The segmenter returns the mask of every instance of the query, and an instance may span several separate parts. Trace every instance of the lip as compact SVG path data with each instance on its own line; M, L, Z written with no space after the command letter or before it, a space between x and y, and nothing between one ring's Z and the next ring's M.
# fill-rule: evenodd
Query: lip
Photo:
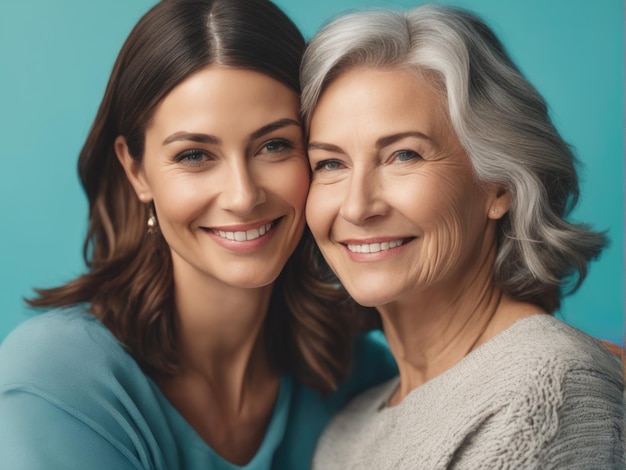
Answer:
M416 237L410 236L392 236L390 237L373 237L365 239L344 239L339 242L343 247L351 260L358 262L370 262L383 260L397 255L404 251L406 248Z
M270 241L282 219L282 217L275 219L271 219L245 224L204 227L200 227L203 231L214 240L217 244L230 251L242 253L249 253L257 250L261 248Z

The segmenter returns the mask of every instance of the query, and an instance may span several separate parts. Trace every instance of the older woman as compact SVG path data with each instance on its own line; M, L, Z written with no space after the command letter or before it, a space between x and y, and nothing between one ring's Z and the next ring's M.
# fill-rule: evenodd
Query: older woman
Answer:
M309 157L313 176L307 204L307 220L327 262L356 303L378 309L389 344L399 366L399 376L357 398L329 426L316 450L315 467L321 469L377 468L623 468L623 382L619 362L590 337L553 317L562 296L576 288L584 279L588 262L599 255L606 242L604 235L565 219L579 195L574 155L551 123L544 100L520 73L490 29L472 13L426 5L404 13L376 12L351 15L332 22L311 41L302 66L303 110L309 133Z

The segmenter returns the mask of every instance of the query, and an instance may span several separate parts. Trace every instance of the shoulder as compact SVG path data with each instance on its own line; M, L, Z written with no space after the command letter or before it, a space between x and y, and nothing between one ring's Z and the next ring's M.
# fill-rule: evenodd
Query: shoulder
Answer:
M59 383L65 378L75 385L82 379L102 375L104 370L119 367L126 367L128 362L134 362L109 331L96 318L81 307L52 310L27 321L16 328L5 340L0 347L0 387L6 387L14 383L30 384L42 387Z
M581 447L583 441L595 442L598 452L608 444L620 442L624 421L624 380L620 360L610 353L594 338L556 318L546 315L537 315L519 321L494 340L494 348L486 347L492 360L483 362L483 366L491 365L491 380L491 391L499 390L499 402L506 405L501 416L505 416L509 427L515 422L528 433L527 442L531 441L530 436L541 436L555 444L545 449L553 449L567 440Z
M500 436L495 441L507 439L509 448L528 458L534 458L546 463L547 468L585 468L591 462L618 462L623 458L624 407L623 380L620 361L604 349L599 341L556 318L545 315L536 315L519 321L494 340L494 348L486 347L489 355L483 363L490 385L488 391L494 403L499 405L497 413L486 413L487 420L482 423L483 442L492 440L487 435Z
M30 350L40 350L51 345L62 346L68 339L72 342L85 340L99 330L108 332L101 322L87 310L86 306L75 306L73 307L55 309L40 314L22 323L9 334L2 344L2 348L19 348L26 352Z
M494 339L495 346L494 350L502 349L502 352L509 352L502 357L512 367L536 371L544 369L563 374L568 374L576 371L585 372L594 375L599 375L621 387L623 380L620 360L604 348L598 340L558 319L548 315L536 315L518 321L507 330Z
M507 402L527 406L537 400L536 406L564 409L562 405L572 403L572 397L579 396L594 397L616 409L623 405L623 389L624 383L621 361L609 352L594 338L556 318L546 315L536 315L518 321L510 327L477 349L461 363L459 369L467 380L488 383L489 387L482 387L486 398L491 393L495 393Z
M0 451L15 468L25 468L34 462L56 468L112 468L140 468L139 460L153 459L158 462L161 458L159 449L151 444L154 440L147 419L159 422L159 407L148 379L133 359L125 351L106 327L81 307L49 311L25 322L12 332L0 347L0 433L8 438L0 440ZM75 446L78 439L85 445ZM47 446L38 446L44 440Z
M12 332L0 346L0 393L27 396L43 400L76 415L91 415L97 421L111 409L139 398L146 399L152 395L152 386L148 377L107 328L82 306L49 311L25 322Z

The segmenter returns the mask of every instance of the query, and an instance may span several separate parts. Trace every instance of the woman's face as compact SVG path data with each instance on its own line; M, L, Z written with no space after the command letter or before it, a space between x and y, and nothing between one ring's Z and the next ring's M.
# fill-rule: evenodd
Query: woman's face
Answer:
M404 299L423 289L441 287L444 292L459 283L484 257L485 235L492 198L489 189L483 191L475 181L469 160L449 124L445 101L429 81L405 71L356 69L345 72L332 82L322 95L312 117L308 152L313 175L306 211L307 220L325 258L353 298L365 306L379 306Z
M145 133L145 151L142 163L138 165L121 158L137 194L144 203L153 200L160 229L171 250L175 277L180 282L203 276L230 286L252 288L268 285L276 279L302 235L304 224L304 207L309 181L309 174L299 117L298 95L274 79L254 71L220 67L208 67L192 75L170 92L157 107ZM118 144L118 155L125 152L125 145Z

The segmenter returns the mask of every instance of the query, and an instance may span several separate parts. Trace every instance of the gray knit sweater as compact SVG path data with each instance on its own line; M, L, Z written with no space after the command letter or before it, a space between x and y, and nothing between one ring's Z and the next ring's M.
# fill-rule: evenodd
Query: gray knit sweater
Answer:
M399 383L396 378L359 396L331 422L318 444L313 467L318 470L389 469L624 469L624 409L623 378L620 361L603 349L593 338L548 315L536 315L519 321L472 352L452 368L414 390L397 406L389 407L385 404Z

